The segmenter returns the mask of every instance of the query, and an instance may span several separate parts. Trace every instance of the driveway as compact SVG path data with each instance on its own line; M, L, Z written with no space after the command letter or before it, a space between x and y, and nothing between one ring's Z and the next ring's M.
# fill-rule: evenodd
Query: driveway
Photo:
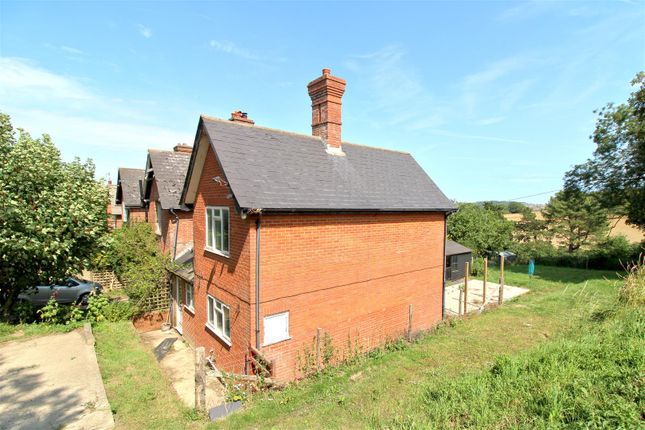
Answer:
M0 430L32 429L110 429L115 426L96 359L93 342L87 343L81 329L68 333L51 335L23 341L17 341L0 344Z

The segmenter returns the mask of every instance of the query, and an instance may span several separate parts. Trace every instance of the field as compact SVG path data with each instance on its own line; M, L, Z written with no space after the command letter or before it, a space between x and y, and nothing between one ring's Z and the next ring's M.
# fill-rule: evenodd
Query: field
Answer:
M645 232L633 226L626 223L626 218L622 217L618 222L614 221L610 221L610 227L613 227L608 235L611 237L615 237L621 235L625 236L630 243L639 243L645 240ZM522 220L522 215L518 213L503 214L506 219L516 222ZM544 219L541 212L537 211L535 212L537 219ZM556 239L553 244L557 244Z

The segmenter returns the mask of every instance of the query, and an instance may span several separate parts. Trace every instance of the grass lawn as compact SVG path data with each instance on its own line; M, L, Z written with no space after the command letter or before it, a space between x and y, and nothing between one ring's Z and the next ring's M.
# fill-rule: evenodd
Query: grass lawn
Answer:
M206 422L191 409L183 406L152 354L142 344L131 323L125 322L101 323L94 328L98 363L101 371L107 395L114 414L117 429L172 429L203 428Z
M248 402L244 411L233 415L225 421L209 424L214 428L350 428L415 427L417 423L427 422L428 393L439 393L455 381L467 383L485 370L491 369L500 355L514 355L560 339L575 338L590 320L593 311L610 306L615 300L619 285L615 273L555 267L538 267L533 278L526 276L524 266L507 268L506 281L508 285L527 287L532 291L497 310L442 326L436 332L401 350L376 353L355 363L340 366L312 379L293 385L280 392L257 395ZM489 280L498 280L498 273L491 269ZM360 372L360 376L351 381L350 376Z
M17 340L23 340L38 336L60 333L66 333L82 326L82 323L75 323L67 325L51 325L34 323L30 324L15 324L1 323L0 321L0 343Z

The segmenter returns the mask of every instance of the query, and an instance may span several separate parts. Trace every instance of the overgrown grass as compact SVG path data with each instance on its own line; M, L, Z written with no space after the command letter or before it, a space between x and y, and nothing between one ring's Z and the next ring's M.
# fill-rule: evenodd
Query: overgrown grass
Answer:
M0 322L0 343L9 341L29 339L33 337L59 333L66 333L82 326L82 323L58 324L53 325L36 323L26 324L11 324Z
M479 413L470 410L485 405L474 400L491 401L498 389L490 381L494 372L490 369L499 369L505 374L519 372L527 367L539 369L540 356L549 363L541 377L549 379L558 368L556 359L563 359L580 333L591 330L594 325L590 317L615 303L618 289L615 273L555 267L538 267L533 279L525 275L525 266L514 266L507 269L506 284L529 287L531 292L492 312L445 324L434 333L398 351L377 351L358 361L331 369L316 377L290 386L281 392L266 393L252 397L244 411L211 426L219 428L337 428L431 427L464 426L498 428L531 427L523 417L532 416L538 423L548 423L540 413L552 409L545 401L560 391L575 393L578 388L568 388L566 382L585 371L576 371L573 363L565 361L562 378L545 387L536 410L527 409L524 415L518 415L523 398L512 400L520 392L529 391L529 383L513 386L494 405L508 403L509 415L483 415L481 421L467 421ZM584 351L589 366L596 365L616 344L601 352L592 348L606 338L607 332L600 331L584 341L590 348ZM462 401L453 400L452 406L430 412L433 399L448 396L463 385ZM626 412L621 406L612 411L607 407L614 397L609 387L606 392L607 403L587 404L587 411L592 414ZM593 381L606 380L607 372L589 376ZM496 281L499 273L492 269L489 280ZM618 378L624 383L629 377L621 374ZM443 419L442 425L434 424L436 417ZM608 373L616 372L616 367L608 366ZM599 393L591 391L585 401ZM556 410L563 410L572 406L568 403ZM613 338L618 342L621 338L617 333ZM623 358L635 359L633 354ZM536 376L532 382L541 380Z
M112 408L117 429L173 429L202 428L205 424L204 418L189 408L183 406L152 354L142 344L131 323L125 322L101 323L95 327L97 357L109 402Z

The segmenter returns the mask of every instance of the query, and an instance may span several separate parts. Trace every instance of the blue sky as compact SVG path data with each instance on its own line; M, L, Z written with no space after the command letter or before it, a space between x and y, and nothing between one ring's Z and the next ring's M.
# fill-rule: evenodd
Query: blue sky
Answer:
M232 110L242 109L259 125L310 134L310 104L305 85L327 67L348 81L343 103L343 138L347 141L411 152L447 195L461 201L522 198L530 202L547 202L550 191L561 187L563 172L590 156L595 146L588 138L594 127L594 110L610 102L624 102L631 91L629 82L645 65L645 2L487 2L339 3L99 2L0 2L0 109L12 116L14 125L36 134L50 133L66 159L76 156L95 160L98 176L115 175L118 166L144 168L147 147L170 149L176 142L192 142L200 113L227 118Z

